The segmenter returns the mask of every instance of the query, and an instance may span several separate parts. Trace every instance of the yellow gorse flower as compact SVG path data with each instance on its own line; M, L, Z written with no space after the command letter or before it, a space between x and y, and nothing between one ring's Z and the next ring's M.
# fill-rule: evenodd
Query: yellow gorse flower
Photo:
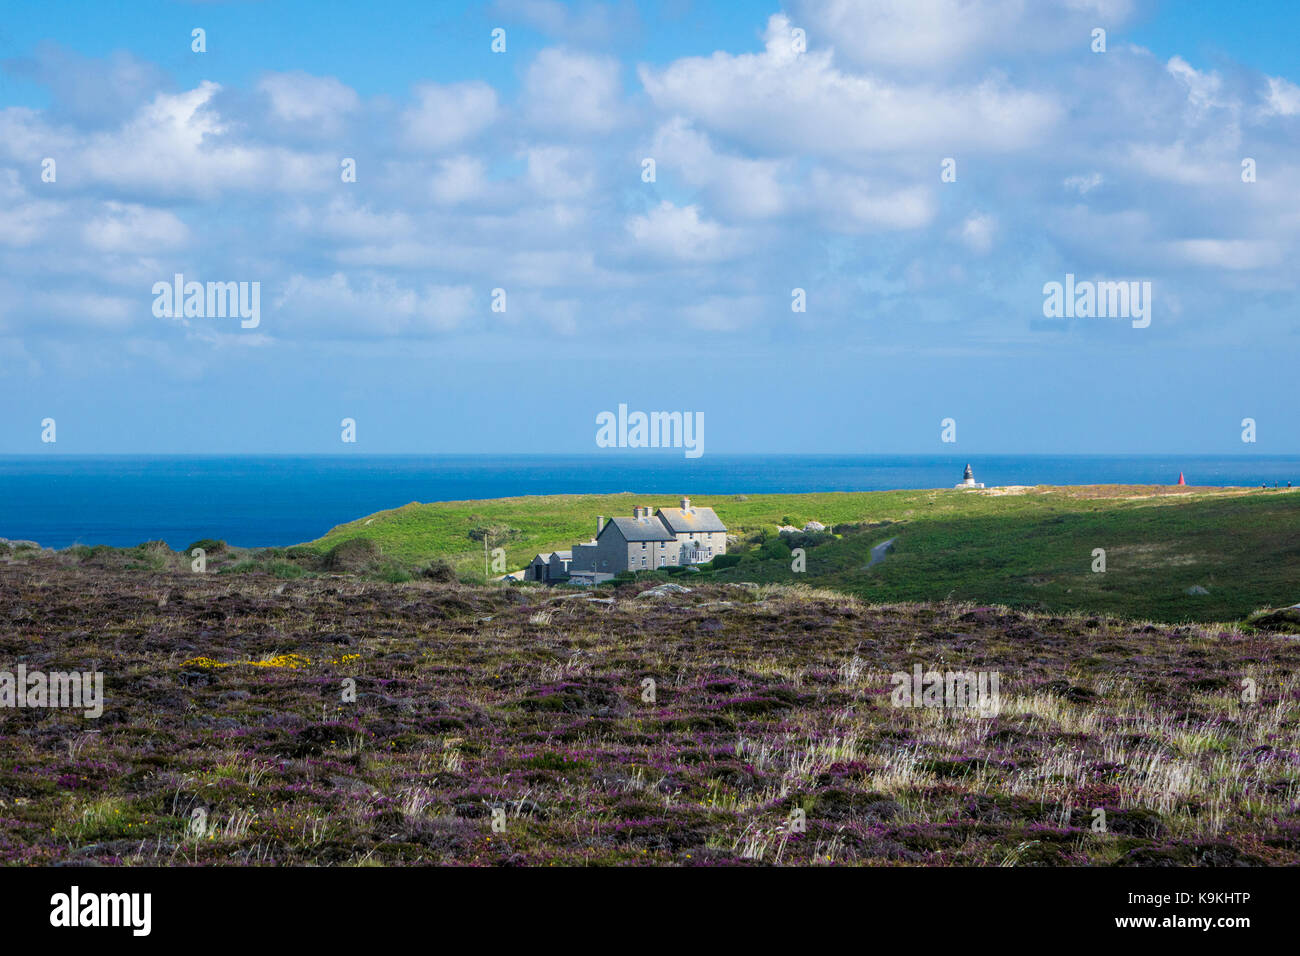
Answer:
M247 666L263 668L296 669L311 666L314 662L304 655L293 653L277 655L268 659L256 661L220 662L205 656L191 658L182 662L182 667L195 667L203 669L218 669L239 666ZM340 665L349 663L360 658L361 654L348 654L336 659L325 660L318 662L330 665Z

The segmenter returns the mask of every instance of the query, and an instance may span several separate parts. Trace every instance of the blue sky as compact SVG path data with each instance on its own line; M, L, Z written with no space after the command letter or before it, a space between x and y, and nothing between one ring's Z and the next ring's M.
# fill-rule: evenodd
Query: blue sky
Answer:
M618 408L704 412L708 452L1149 452L1296 453L1300 208L1300 7L1293 3L1151 3L1127 0L792 0L788 3L596 2L383 3L11 3L0 18L0 454L318 452L595 452L595 415ZM1088 282L1151 282L1151 325L1139 329L1124 318L1044 319L1043 285L1069 275ZM188 280L261 283L260 325L219 317L157 317L152 287L181 272ZM957 420L957 447L940 443L942 418ZM357 445L340 445L342 418L357 420ZM42 419L57 420L57 444L41 443ZM1240 441L1245 417L1257 421L1257 443ZM191 51L192 28L205 29L207 52ZM343 157L356 160L357 182L339 177ZM506 30L506 52L491 51L492 29ZM506 312L491 311L495 288L506 289ZM805 290L807 311L791 311L793 289ZM943 159L955 159L956 181L940 179ZM1096 27L1106 29L1106 52L1091 50ZM655 182L642 181L644 159L655 159ZM1255 182L1242 182L1244 159L1255 160Z

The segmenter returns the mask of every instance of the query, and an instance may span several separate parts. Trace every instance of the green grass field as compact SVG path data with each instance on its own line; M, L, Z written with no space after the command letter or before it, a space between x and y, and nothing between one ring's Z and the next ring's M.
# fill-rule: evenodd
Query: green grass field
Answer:
M1282 491L1121 486L1029 488L1006 494L939 490L781 495L693 496L694 503L714 508L739 540L728 551L742 556L739 566L704 573L713 580L802 583L832 588L877 602L953 599L1052 610L1078 610L1161 621L1237 620L1260 608L1300 602L1300 495ZM340 526L306 548L322 553L348 539L369 538L391 559L412 565L445 558L465 576L484 575L483 529L491 531L490 545L506 548L509 570L521 568L537 552L569 547L594 535L596 515L627 515L637 503L655 507L676 504L671 496L622 494L601 496L551 496L409 505ZM775 529L780 524L802 525L810 520L847 529L806 551L806 571L798 574ZM885 561L867 569L871 547L889 538L897 539ZM1106 551L1106 572L1093 572L1093 550ZM1187 589L1198 586L1209 594L1188 595Z

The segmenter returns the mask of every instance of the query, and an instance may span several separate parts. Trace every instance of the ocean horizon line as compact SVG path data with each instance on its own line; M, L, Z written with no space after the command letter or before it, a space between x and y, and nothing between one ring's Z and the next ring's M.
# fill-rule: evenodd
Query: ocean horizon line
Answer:
M680 450L651 448L635 449L612 448L594 452L246 452L68 452L55 451L0 453L0 461L115 459L201 459L205 460L301 458L339 460L386 458L424 459L438 458L529 459L579 458L594 459L625 458L661 458L667 460L681 460ZM1054 452L1021 452L999 451L962 452L916 451L863 452L816 452L794 451L730 452L722 451L686 461L700 462L703 458L763 458L784 457L868 459L873 458L1031 458L1146 459L1180 457L1191 459L1300 460L1300 451L1292 453L1261 453L1249 451Z

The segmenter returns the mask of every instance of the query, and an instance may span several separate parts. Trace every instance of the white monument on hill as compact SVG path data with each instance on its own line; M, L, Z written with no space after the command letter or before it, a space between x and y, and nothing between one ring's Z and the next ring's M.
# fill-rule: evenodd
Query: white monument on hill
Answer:
M982 489L986 486L982 483L975 482L971 465L968 463L965 468L963 479L960 483L954 486L957 489Z

